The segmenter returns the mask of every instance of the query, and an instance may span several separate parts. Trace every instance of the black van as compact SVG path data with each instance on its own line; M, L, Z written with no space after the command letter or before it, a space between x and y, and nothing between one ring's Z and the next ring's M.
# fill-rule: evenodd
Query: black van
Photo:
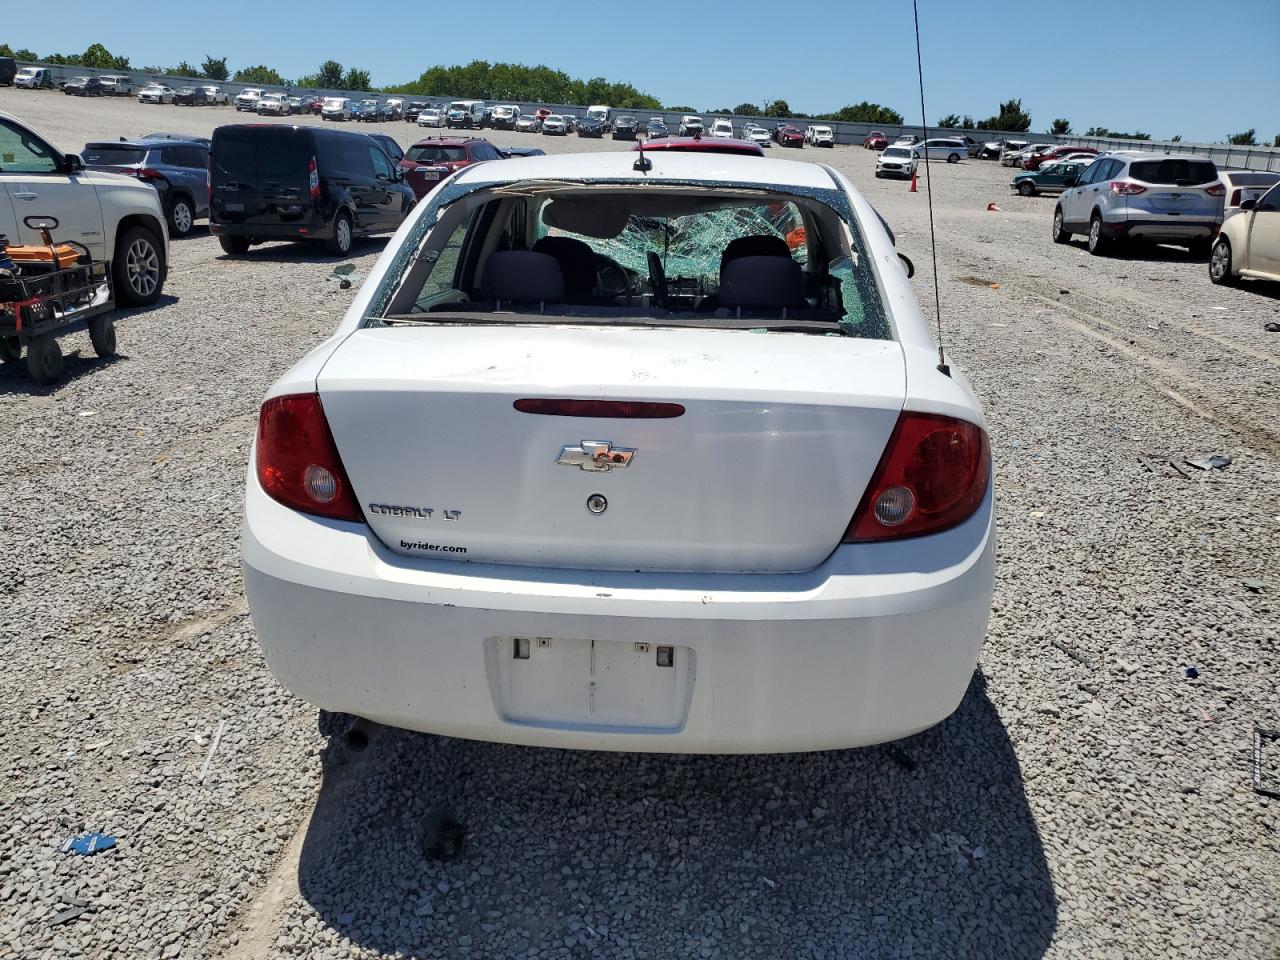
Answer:
M252 244L270 240L314 240L324 242L331 253L348 254L354 237L395 231L415 202L415 195L382 147L368 135L331 129L281 125L245 124L218 127L213 133L210 166L210 228L228 254L244 254Z
M0 58L0 85L14 85L14 78L17 72L17 66L16 61L11 57L5 56Z

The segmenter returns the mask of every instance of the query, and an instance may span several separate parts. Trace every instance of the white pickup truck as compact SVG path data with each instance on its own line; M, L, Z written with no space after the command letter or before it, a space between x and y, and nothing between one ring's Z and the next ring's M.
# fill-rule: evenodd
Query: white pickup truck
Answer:
M152 185L123 175L86 170L79 155L64 153L15 117L0 112L0 233L11 246L44 244L38 221L57 223L50 231L54 241L83 245L94 262L111 261L111 300L123 307L147 306L159 300L167 274L169 239L158 192ZM0 341L0 360L17 360L15 345Z

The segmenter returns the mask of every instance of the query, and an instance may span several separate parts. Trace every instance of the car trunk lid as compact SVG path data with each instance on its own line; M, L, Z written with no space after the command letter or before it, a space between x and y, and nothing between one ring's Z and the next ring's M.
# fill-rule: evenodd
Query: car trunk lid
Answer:
M445 559L592 569L690 571L801 571L816 567L838 544L890 437L905 396L904 360L899 344L887 341L725 331L620 328L399 326L358 330L337 349L318 378L318 390L341 457L373 533L396 553ZM679 417L561 416L517 411L515 401L548 398L653 402L683 406ZM588 504L595 495L605 498L603 511Z

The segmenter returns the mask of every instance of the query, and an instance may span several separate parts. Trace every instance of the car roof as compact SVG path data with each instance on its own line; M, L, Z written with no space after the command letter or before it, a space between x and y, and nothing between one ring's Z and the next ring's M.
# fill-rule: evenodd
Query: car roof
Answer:
M792 189L835 189L836 185L827 169L819 164L804 161L705 151L656 151L645 148L653 166L647 172L634 170L635 158L633 151L556 154L507 160L500 164L481 164L468 167L455 182L463 185L490 182L515 182L532 179L567 180L603 179L654 183L665 179L702 181L711 184L764 183Z
M193 139L181 139L166 137L139 137L131 139L93 141L85 144L85 149L100 149L112 147L121 147L144 148L180 146L191 146L203 149L209 149L209 144Z
M1108 152L1105 156L1119 159L1134 160L1178 160L1208 162L1212 162L1209 157L1188 153L1160 153L1152 151L1134 150L1117 150Z
M482 138L456 136L458 137L426 137L414 142L411 146L441 145L446 146L461 146L469 143L482 141Z

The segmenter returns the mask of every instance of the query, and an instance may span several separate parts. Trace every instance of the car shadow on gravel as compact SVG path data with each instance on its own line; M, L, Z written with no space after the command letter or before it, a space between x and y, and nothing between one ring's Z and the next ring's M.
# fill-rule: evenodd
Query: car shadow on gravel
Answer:
M64 371L58 380L44 386L34 382L28 374L24 355L20 362L0 364L0 396L21 395L43 395L53 393L80 378L102 371L118 363L128 360L128 355L122 354L100 359L91 352L64 347Z
M388 953L491 956L631 957L787 956L1040 957L1057 927L1057 901L1035 821L1027 805L1015 752L978 673L958 711L938 727L892 746L833 752L766 756L685 756L597 753L511 747L379 729L365 752L353 754L333 740L327 749L321 791L305 836L298 869L300 892L329 930L322 939ZM458 859L437 863L422 855L424 824L442 807L466 824L465 848Z
M379 236L353 239L351 251L347 255L330 254L320 242L308 241L271 243L252 247L247 253L238 255L221 254L216 258L221 261L228 261L300 263L339 263L363 256L380 254L390 237Z

